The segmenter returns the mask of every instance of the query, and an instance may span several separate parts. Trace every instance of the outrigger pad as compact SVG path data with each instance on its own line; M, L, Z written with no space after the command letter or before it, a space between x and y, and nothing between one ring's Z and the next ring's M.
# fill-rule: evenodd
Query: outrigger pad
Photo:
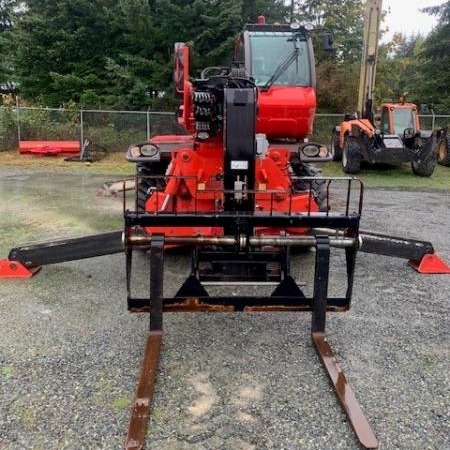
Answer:
M408 262L414 269L420 273L427 274L450 274L450 267L436 252L429 254L425 254L421 260L409 260Z
M21 264L20 262L7 259L0 259L0 278L29 278L31 277L40 270L40 267L28 268Z

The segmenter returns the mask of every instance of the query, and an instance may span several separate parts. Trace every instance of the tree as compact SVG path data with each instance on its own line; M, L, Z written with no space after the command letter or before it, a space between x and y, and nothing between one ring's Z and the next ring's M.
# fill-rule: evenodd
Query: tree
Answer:
M448 89L450 85L450 56L448 49L450 46L450 0L438 6L422 9L424 11L438 16L438 24L432 32L427 37L424 41L418 54L418 66L419 70L415 79L414 90L416 97L423 103L433 103L436 112L445 112L450 110L450 93Z
M14 24L15 10L17 4L16 0L0 0L0 56L1 54L0 63L0 85L6 88L12 88L11 83L12 68L11 65L11 58L14 52L13 49L13 42L10 36Z
M392 101L399 101L400 97L409 101L417 101L416 84L419 67L418 60L418 55L422 46L424 38L420 35L415 35L407 37L400 33L395 33L390 43L380 45L377 69L377 76L375 92L376 103Z
M362 46L364 7L364 0L310 0L307 2L301 2L296 11L295 17L301 21L308 21L319 27L326 27L330 29L334 36L335 56L336 60L347 64L360 61Z
M175 42L189 42L192 48L193 69L213 65L224 65L229 63L235 35L249 18L253 21L258 14L265 12L269 20L284 20L287 11L282 0L61 0L26 0L19 16L13 39L17 44L14 60L16 78L20 83L22 96L54 107L71 101L87 106L111 106L125 108L139 108L148 106L152 92L171 92L173 47Z
M307 2L294 2L293 14L295 19L301 22L310 22L317 27L330 29L334 38L334 53L330 55L320 51L316 51L317 67L317 90L318 104L321 111L355 111L359 75L360 63L363 41L363 23L364 15L363 0L311 0ZM315 48L320 48L318 39L316 39Z
M89 0L29 0L19 16L14 34L17 47L15 58L15 73L20 85L21 93L24 97L37 100L50 106L56 106L71 100L83 103L83 93L88 92L95 92L98 97L104 92L106 74L105 59L115 47L110 45L114 40L114 7L116 2L112 0L97 0L93 2Z

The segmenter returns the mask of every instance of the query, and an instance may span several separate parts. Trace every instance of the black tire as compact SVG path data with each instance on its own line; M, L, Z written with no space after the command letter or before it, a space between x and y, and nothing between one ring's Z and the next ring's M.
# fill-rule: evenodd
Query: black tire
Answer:
M344 140L344 144L342 152L342 166L345 173L351 174L355 174L360 171L361 159L361 155L358 140L354 137L349 136L345 136Z
M339 132L335 130L332 131L330 146L330 151L333 156L333 161L341 161L342 159L342 149L339 144Z
M438 141L436 136L433 135L423 141L424 149L423 155L417 160L411 162L411 167L414 174L418 176L424 177L428 177L432 175L437 164L437 159Z
M450 166L450 134L445 134L439 141L438 145L437 154L437 160L438 164L445 166Z
M296 181L295 185L295 189L299 191L307 191L311 188L314 196L319 207L322 211L326 206L326 180L320 179L310 181L304 181L300 180ZM296 177L321 177L321 170L313 164L300 162L292 166Z
M137 194L137 205L138 211L145 211L145 204L153 189L162 189L164 185L163 177L167 167L166 163L159 162L150 164L138 163L136 167L136 173L138 177ZM152 175L161 176L161 179L145 178Z

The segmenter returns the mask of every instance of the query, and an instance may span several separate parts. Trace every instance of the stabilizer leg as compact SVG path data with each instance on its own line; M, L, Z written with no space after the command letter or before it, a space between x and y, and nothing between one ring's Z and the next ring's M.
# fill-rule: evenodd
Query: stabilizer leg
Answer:
M377 233L363 231L359 234L361 243L359 251L407 259L409 264L420 273L427 274L450 274L450 265L445 262L435 251L432 244L429 242L403 238Z
M122 234L122 230L117 231L108 232L74 238L60 239L50 241L24 245L17 247L11 249L7 259L0 260L0 278L27 278L31 276L39 270L41 266L63 262L77 260L123 252Z

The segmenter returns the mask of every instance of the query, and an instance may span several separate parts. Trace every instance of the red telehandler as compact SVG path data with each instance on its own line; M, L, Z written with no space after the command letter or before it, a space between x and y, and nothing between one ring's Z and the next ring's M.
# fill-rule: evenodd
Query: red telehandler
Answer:
M312 311L311 335L313 343L360 443L365 448L377 448L378 442L330 347L325 334L326 314L330 311L347 311L350 307L357 250L410 259L420 271L444 273L450 270L437 256L430 243L361 232L359 228L363 195L363 184L355 178L322 178L311 163L330 160L331 156L325 146L309 141L316 107L314 61L312 34L322 31L328 44L331 36L326 30L314 30L308 25L267 25L261 17L259 23L247 25L237 40L234 61L231 67L212 67L204 69L199 78L191 79L189 72L189 47L181 42L175 45L175 87L183 99L178 120L187 130L187 135L157 136L147 142L130 146L126 158L136 164L136 192L132 201L124 194L124 231L14 248L0 266L4 275L30 271L40 265L116 252L125 250L129 311L150 313L150 328L143 363L132 408L125 449L143 449L158 367L163 331L163 311ZM191 271L172 298L164 295L164 255L171 246L191 247ZM315 249L315 260L310 292L299 285L291 271L291 251L304 247ZM149 296L136 297L133 292L132 262L134 250L146 249L149 256ZM339 286L341 293L330 295L331 248L342 253L346 279ZM209 286L246 286L250 284L270 288L269 295L213 295Z

